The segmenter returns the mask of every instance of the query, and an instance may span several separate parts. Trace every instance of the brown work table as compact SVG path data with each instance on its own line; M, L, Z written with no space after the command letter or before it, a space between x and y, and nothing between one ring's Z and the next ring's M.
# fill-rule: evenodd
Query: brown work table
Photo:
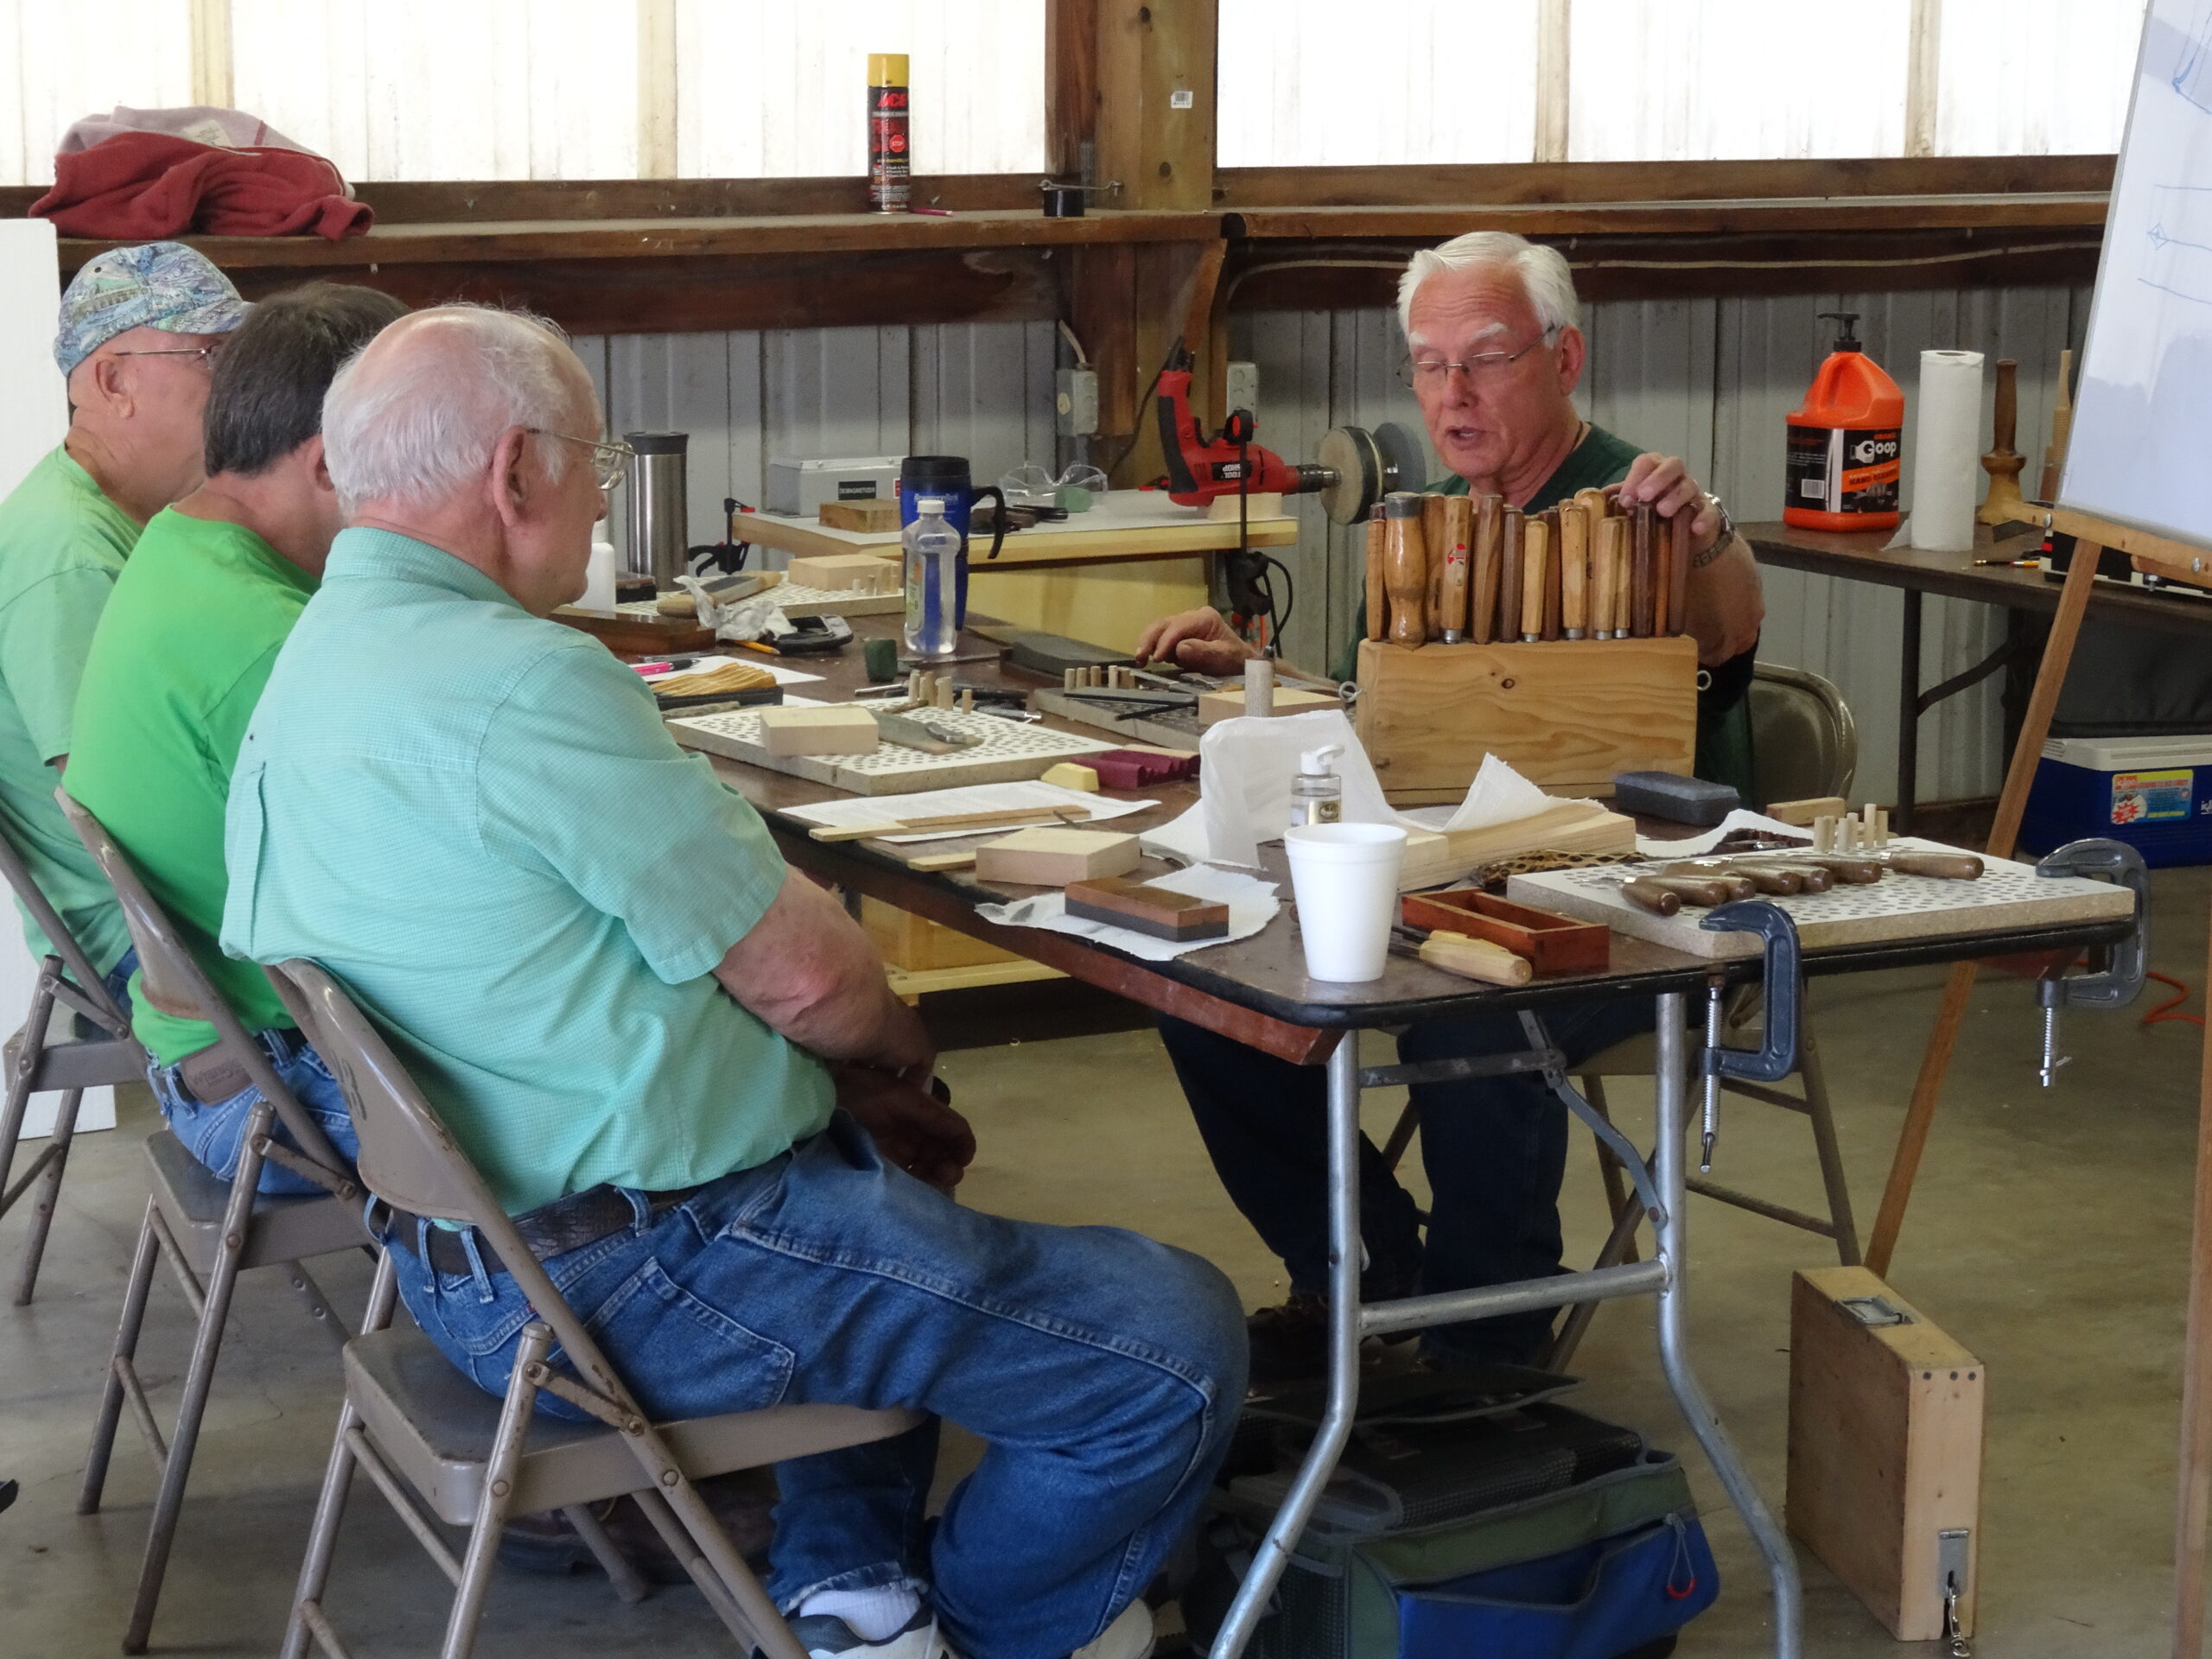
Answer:
M1910 831L1916 790L1918 718L1936 705L2039 651L2040 640L2011 624L2005 642L1983 660L1923 690L1919 677L1923 596L1929 594L2004 607L2010 613L2054 613L2061 585L2036 569L1975 562L2029 556L2041 544L2039 531L1996 539L1988 526L1978 526L1971 551L1943 552L1885 546L1893 531L1834 532L1803 530L1775 521L1740 526L1761 564L1897 588L1903 596L1897 742L1898 777L1894 819L1898 833ZM2101 580L2092 591L2089 613L2100 620L2179 634L2212 632L2212 595L2204 600L2145 592Z
M985 923L974 906L1038 890L980 885L969 873L916 871L880 841L817 842L785 810L842 796L830 786L716 758L716 772L760 809L791 863L850 893L868 894L1286 1059L1326 1065L1332 1324L1330 1405L1322 1427L1214 1643L1211 1659L1238 1659L1351 1434L1359 1383L1358 1347L1365 1336L1503 1313L1646 1294L1656 1299L1658 1348L1669 1390L1765 1560L1776 1601L1777 1659L1798 1659L1802 1596L1794 1554L1690 1368L1686 1309L1685 1151L1691 1065L1686 1030L1693 995L1762 974L1759 958L1719 963L1616 935L1605 971L1548 978L1511 990L1478 984L1394 955L1376 982L1347 986L1307 979L1298 941L1282 916L1255 937L1155 964L1068 934ZM1655 1249L1646 1259L1521 1282L1363 1305L1359 1286L1358 1104L1363 1089L1499 1076L1539 1071L1555 1096L1619 1158L1652 1224ZM1575 1091L1541 1017L1548 1006L1590 997L1637 995L1656 999L1655 1137L1648 1158ZM1804 960L1806 972L1825 973L2114 943L2128 925L2101 923L1911 941L1902 944L1824 951ZM1517 1014L1529 1046L1517 1054L1364 1067L1348 1031L1401 1028L1421 1020ZM808 693L837 700L864 680L858 652L796 660L824 678ZM958 664L957 679L977 686L1037 689L1048 682L998 663ZM1183 811L1198 796L1188 784L1147 791L1160 805L1116 823L1138 830ZM849 618L858 636L893 634L895 617ZM1280 849L1267 849L1265 874L1288 887Z

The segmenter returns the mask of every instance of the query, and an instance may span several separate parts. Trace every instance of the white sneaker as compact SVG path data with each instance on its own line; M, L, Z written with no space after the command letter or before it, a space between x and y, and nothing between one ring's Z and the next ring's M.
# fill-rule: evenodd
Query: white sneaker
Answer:
M940 1635L933 1611L925 1604L904 1628L880 1642L869 1643L860 1637L842 1618L824 1614L792 1618L789 1621L791 1630L812 1659L948 1659L949 1651Z
M1096 1638L1077 1650L1071 1659L1151 1659L1157 1642L1152 1611L1142 1598L1131 1601Z

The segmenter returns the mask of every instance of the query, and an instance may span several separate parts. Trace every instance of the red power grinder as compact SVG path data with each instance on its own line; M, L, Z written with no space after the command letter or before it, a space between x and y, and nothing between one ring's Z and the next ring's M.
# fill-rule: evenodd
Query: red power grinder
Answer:
M1231 411L1220 434L1209 442L1190 404L1191 354L1179 340L1158 378L1155 408L1172 500L1182 505L1198 505L1219 497L1273 493L1289 494L1319 492L1339 481L1335 469L1311 463L1291 463L1251 441L1256 425L1249 410Z

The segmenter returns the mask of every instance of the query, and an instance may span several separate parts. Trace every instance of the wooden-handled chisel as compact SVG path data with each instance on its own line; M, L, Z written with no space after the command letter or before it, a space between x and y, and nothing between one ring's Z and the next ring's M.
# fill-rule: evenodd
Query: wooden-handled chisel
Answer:
M1443 585L1448 558L1448 545L1446 538L1446 496L1427 493L1420 497L1421 507L1421 527L1427 568L1427 636L1431 640L1443 639L1446 631L1443 612Z
M1384 498L1384 577L1390 613L1387 639L1394 645L1417 648L1427 640L1427 562L1421 537L1421 497L1411 492L1394 492Z
M1366 527L1366 639L1378 642L1385 638L1389 619L1388 589L1384 576L1384 531L1382 506L1378 503L1372 508Z
M1484 494L1476 505L1471 583L1470 635L1476 644L1488 644L1497 638L1499 582L1502 561L1504 503L1500 494Z
M1541 517L1526 518L1522 525L1521 558L1522 571L1520 620L1521 639L1531 643L1540 639L1547 606L1549 578L1550 526Z
M1566 505L1561 510L1558 555L1560 569L1560 621L1565 639L1572 640L1584 639L1587 629L1590 529L1588 519L1578 503Z
M1680 912L1683 904L1681 895L1671 888L1644 878L1630 878L1619 883L1619 890L1624 899L1653 913L1664 917L1671 917Z
M1433 545L1431 557L1441 565L1441 580L1440 607L1442 639L1454 644L1467 637L1474 502L1462 494L1439 498L1444 504L1440 559Z
M1649 504L1634 508L1630 517L1630 631L1633 637L1641 639L1652 637L1656 626L1656 515Z
M1395 929L1397 934L1413 946L1413 954L1426 963L1457 976L1500 986L1516 987L1527 984L1533 976L1533 963L1498 944L1447 930L1432 931L1422 937L1419 929Z
M1768 867L1729 861L1694 861L1670 864L1663 868L1662 874L1708 875L1738 878L1749 884L1754 893L1773 896L1790 896L1804 891L1804 873L1783 866Z
M1520 637L1522 594L1522 565L1525 520L1519 509L1508 506L1503 509L1499 557L1497 624L1495 637L1499 642L1510 642Z
M1654 637L1664 637L1674 632L1670 619L1672 587L1673 545L1669 533L1670 521L1657 515L1656 508L1650 508L1653 517L1652 539L1653 550L1653 612L1651 632Z
M1599 639L1615 639L1616 618L1619 608L1624 524L1619 518L1608 517L1597 521L1592 544L1591 599L1592 632Z
M1562 509L1556 507L1547 509L1541 518L1546 529L1547 550L1540 635L1545 641L1556 641L1562 637L1563 616L1563 577L1560 551L1562 535ZM1572 513L1571 505L1564 511Z
M1669 617L1669 626L1666 632L1680 634L1688 632L1688 587L1693 560L1694 509L1685 505L1669 522L1670 540Z

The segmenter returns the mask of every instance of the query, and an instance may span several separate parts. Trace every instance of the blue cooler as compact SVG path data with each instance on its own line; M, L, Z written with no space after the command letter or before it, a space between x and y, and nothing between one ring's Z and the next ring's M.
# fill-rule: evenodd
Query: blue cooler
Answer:
M2051 740L2044 747L2020 831L2021 849L2037 856L2076 838L2097 836L2116 839L2136 848L2151 867L2212 863L2212 734Z

